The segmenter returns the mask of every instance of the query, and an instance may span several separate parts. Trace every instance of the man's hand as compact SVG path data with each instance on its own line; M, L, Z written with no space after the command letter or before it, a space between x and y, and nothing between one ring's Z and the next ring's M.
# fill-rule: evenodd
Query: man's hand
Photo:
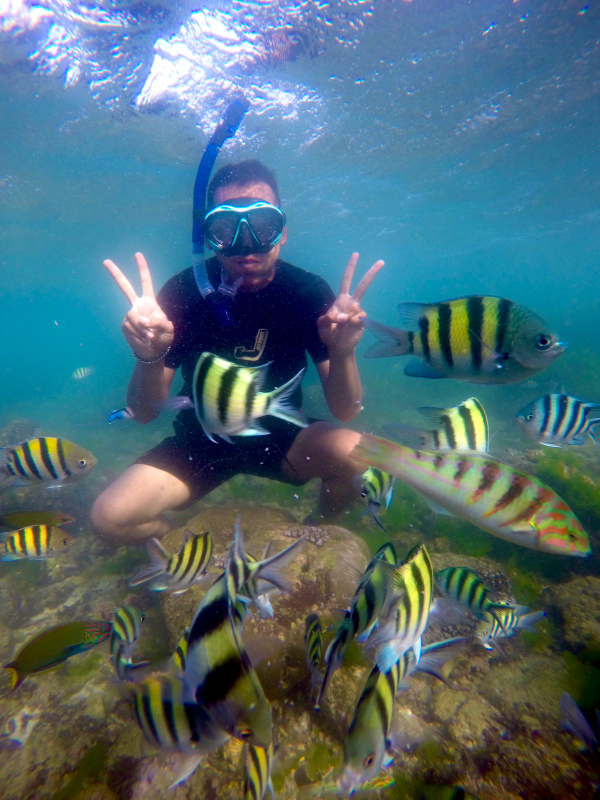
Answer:
M352 353L363 335L365 313L360 306L360 302L375 276L384 265L383 261L379 260L371 267L359 282L353 294L349 294L359 254L353 253L345 270L338 296L328 312L317 320L317 326L321 340L327 347L330 355L348 355Z
M125 317L121 327L125 337L133 352L142 359L149 361L157 358L171 346L174 338L174 327L157 303L147 262L141 253L136 253L135 257L141 278L142 296L138 297L130 282L112 260L104 260L104 265L132 306Z

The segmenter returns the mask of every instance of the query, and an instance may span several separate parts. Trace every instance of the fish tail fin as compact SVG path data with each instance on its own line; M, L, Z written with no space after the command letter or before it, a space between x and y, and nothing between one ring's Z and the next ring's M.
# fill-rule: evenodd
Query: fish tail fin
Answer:
M169 554L156 538L151 538L147 543L147 549L150 560L150 565L136 574L129 583L130 586L135 586L159 576L165 573L170 556Z
M288 547L263 561L249 565L253 573L253 578L258 578L271 584L281 591L290 591L292 586L288 579L283 576L282 571L297 554L296 548L304 543L305 537L303 536L296 540Z
M545 612L543 611L530 612L519 617L517 627L521 630L536 631L536 624L540 622L545 616Z
M4 668L8 669L10 673L10 681L11 691L15 691L20 685L24 681L24 676L19 675L18 669L14 666L14 662L10 662L4 665Z
M14 476L8 471L7 466L9 459L9 455L10 447L0 447L0 491L8 489L14 480Z
M380 520L377 513L381 508L381 503L377 503L369 502L367 509L371 516L373 520L383 533L387 533L387 530L383 524Z
M433 643L422 648L420 660L417 665L416 670L429 673L450 686L448 679L448 675L452 668L452 662L457 656L467 642L466 637L455 637L442 641Z
M405 651L405 648L402 641L398 639L393 639L384 643L379 649L376 656L376 663L381 673L386 673L390 671Z
M270 397L269 407L267 413L282 420L287 421L302 427L307 427L308 423L305 418L297 408L291 403L290 399L302 380L305 370L301 369L291 380L269 393Z
M592 752L594 752L598 744L596 735L578 706L570 695L566 692L561 696L560 707L562 715L561 724L564 729L571 733L584 742L587 748Z
M374 358L404 355L410 353L409 337L406 330L391 327L367 318L364 320L366 328L379 340L370 346L364 354L365 358Z

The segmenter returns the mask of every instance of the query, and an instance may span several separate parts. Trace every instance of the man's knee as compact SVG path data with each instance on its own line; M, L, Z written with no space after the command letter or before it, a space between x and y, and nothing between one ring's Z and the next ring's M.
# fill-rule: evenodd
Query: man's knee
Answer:
M90 514L91 525L95 532L104 538L115 541L119 540L123 538L131 522L115 500L111 493L107 490L100 495L93 504Z

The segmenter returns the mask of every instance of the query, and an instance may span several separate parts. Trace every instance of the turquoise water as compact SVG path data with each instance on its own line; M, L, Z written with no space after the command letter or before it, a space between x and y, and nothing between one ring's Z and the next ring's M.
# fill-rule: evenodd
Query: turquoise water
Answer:
M403 376L404 359L359 360L366 408L351 427L376 431L387 421L418 422L413 409L423 405L450 406L475 393L489 413L493 453L532 448L512 418L525 403L563 383L567 392L600 403L598 328L600 293L598 266L600 174L600 5L569 0L411 0L356 0L255 3L152 4L103 0L93 6L44 0L37 6L15 0L9 8L0 4L0 275L3 299L0 430L17 419L28 418L45 434L62 436L91 449L99 459L94 481L109 480L171 429L166 414L149 426L107 421L109 410L123 406L133 359L119 329L127 304L101 263L111 257L138 287L133 253L144 252L157 287L190 264L191 200L197 165L207 139L232 97L241 90L251 102L250 112L217 163L259 157L276 171L289 227L283 258L323 276L336 291L350 253L360 251L359 275L379 257L387 264L365 296L363 307L377 321L398 325L398 302L433 301L477 293L505 296L537 310L569 343L568 352L527 385L475 387L453 381L426 381ZM304 381L307 414L328 415L313 369ZM599 517L581 500L577 509L597 542ZM262 483L257 502L290 502L294 488L275 495ZM582 564L560 564L565 573L598 574L596 557ZM599 465L589 444L581 471L597 482ZM510 558L517 548L493 541L493 556ZM87 365L96 369L91 377L75 382L71 372ZM82 502L81 527L94 494L90 489ZM291 36L300 31L303 44L294 51ZM515 563L523 564L530 551L518 551ZM373 341L366 332L358 353Z

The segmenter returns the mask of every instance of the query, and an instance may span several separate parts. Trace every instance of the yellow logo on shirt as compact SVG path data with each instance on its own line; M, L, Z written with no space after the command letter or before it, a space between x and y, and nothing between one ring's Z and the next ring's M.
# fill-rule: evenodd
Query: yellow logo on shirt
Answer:
M234 351L234 356L236 359L253 362L259 361L265 349L268 337L268 329L259 329L256 336L253 349L249 349L244 346L237 346Z

